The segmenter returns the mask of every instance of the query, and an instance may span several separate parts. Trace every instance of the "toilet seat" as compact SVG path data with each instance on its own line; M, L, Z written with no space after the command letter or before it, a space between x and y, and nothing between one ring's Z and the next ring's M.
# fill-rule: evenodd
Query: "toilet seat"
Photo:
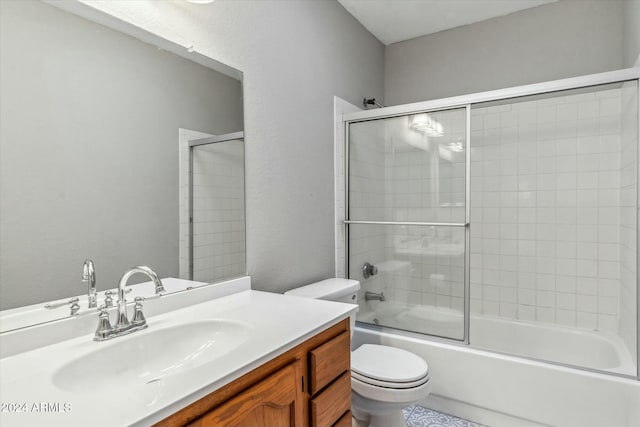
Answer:
M356 379L364 383L369 384L373 386L381 387L393 389L407 389L417 387L425 383L430 379L429 375L419 380L414 381L410 382L393 382L377 380L372 378L367 377L356 372L352 370L351 373L351 377Z
M382 387L369 384L352 377L351 384L352 391L365 398L373 401L391 403L406 403L407 406L413 402L417 402L427 396L430 392L433 384L428 380L419 386L410 388L402 389Z
M408 389L418 387L429 381L429 372L427 363L420 357L407 351L393 347L370 344L365 344L351 353L351 368L352 378L369 385L391 389Z

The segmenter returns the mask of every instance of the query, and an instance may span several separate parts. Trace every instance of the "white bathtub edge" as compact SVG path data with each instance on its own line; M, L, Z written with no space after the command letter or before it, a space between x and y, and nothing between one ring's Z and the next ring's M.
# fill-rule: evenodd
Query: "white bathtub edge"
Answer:
M500 415L535 424L586 427L590 426L599 427L603 426L632 427L640 425L640 381L595 373L472 349L468 347L356 327L354 337L354 347L366 342L393 346L414 352L424 358L428 363L433 383L433 395L447 400L447 409L451 414L478 421L493 414L491 420L486 422L493 427L515 425Z

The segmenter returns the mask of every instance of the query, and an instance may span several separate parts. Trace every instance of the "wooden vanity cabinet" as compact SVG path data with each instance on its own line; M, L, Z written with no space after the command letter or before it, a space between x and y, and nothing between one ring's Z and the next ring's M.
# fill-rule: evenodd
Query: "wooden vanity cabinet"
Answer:
M350 348L349 319L345 319L290 350L159 422L155 426L242 427L345 427L351 425Z
M294 427L302 424L303 414L302 408L301 387L297 384L301 371L300 360L296 361L272 374L204 415L188 425L196 427L214 426L226 426L233 427L254 426L258 427L279 426Z

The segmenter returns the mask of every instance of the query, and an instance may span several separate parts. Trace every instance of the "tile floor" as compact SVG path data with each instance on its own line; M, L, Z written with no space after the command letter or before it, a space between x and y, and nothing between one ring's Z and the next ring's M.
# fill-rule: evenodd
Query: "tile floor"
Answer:
M467 420L459 418L417 405L406 408L403 412L407 423L407 427L484 427L483 425Z

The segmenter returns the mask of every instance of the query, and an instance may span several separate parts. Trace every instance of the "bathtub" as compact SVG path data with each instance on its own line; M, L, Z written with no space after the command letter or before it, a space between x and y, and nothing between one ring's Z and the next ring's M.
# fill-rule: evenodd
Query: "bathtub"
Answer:
M472 315L470 325L470 340L473 347L497 352L524 356L530 358L636 376L636 369L631 355L621 339L612 333L571 328L532 322L515 321L501 318ZM407 331L414 331L444 337L451 337L462 340L463 336L463 316L461 312L449 309L420 306L409 306L392 302L376 303L375 311L361 311L358 316L358 320L368 323L378 324Z
M433 383L433 392L423 405L492 426L587 426L640 427L640 381L582 370L504 354L511 353L562 363L612 371L635 376L635 368L630 355L618 337L602 333L476 316L472 316L470 335L472 346L436 339L414 333L357 323L353 339L353 349L365 343L377 343L405 349L420 355L428 362ZM379 305L375 312L360 312L357 319L407 330L415 328L416 322L432 319L440 332L458 332L462 321L461 313L450 310L427 310L420 306L401 310L399 305L390 302L384 308Z

